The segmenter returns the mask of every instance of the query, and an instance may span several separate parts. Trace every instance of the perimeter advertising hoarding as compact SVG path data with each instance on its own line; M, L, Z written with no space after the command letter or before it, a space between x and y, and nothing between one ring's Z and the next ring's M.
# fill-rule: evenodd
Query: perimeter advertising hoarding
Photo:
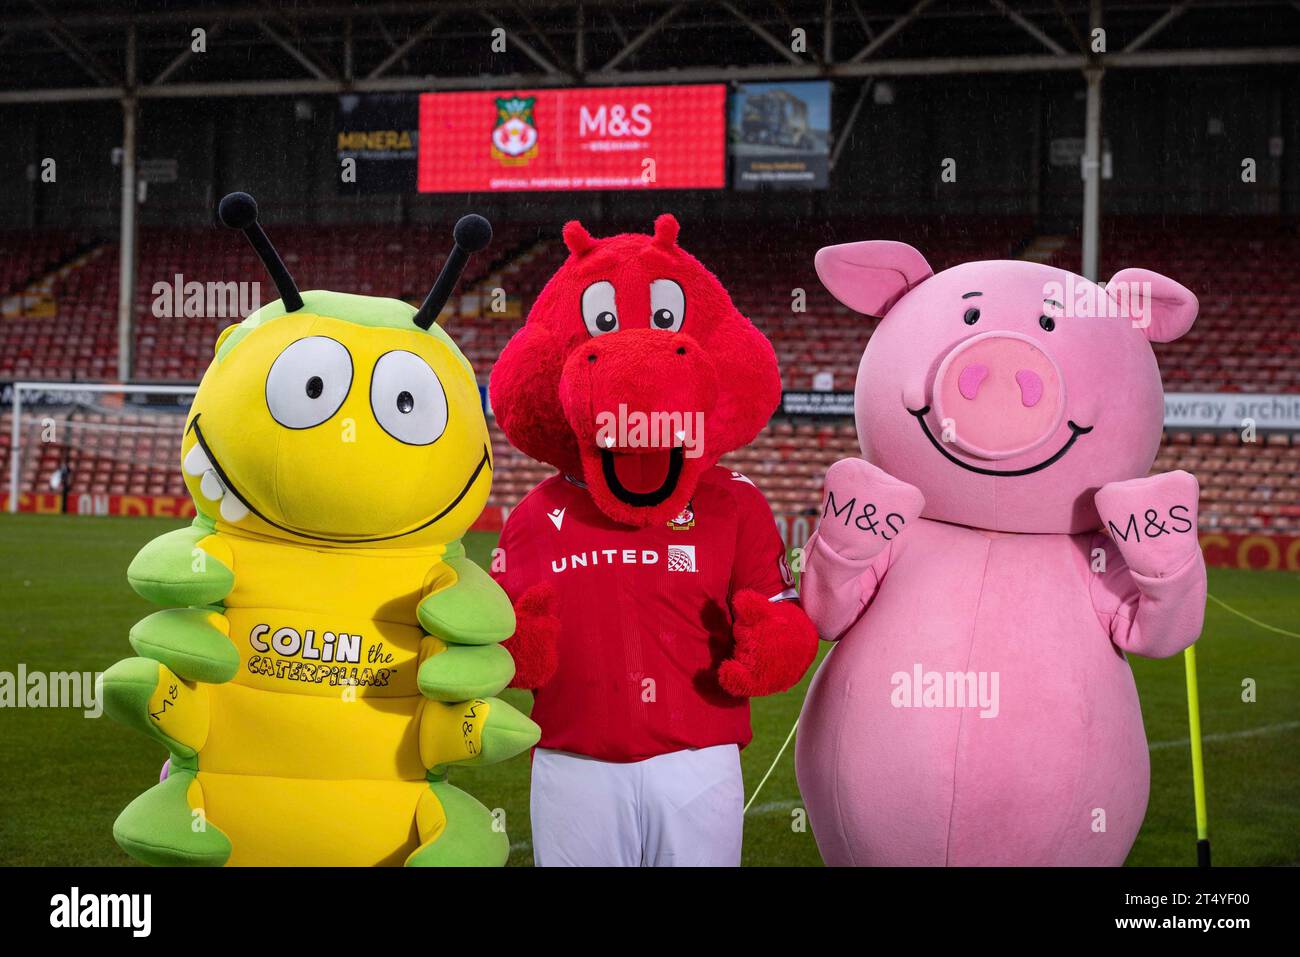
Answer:
M826 189L829 184L830 81L738 84L732 96L728 134L733 172L733 189L744 190Z
M725 187L725 84L710 85L560 89L432 93L420 95L418 184L420 192L625 189L720 189Z
M1283 394L1168 392L1165 396L1165 427L1173 428L1241 429L1251 422L1257 430L1300 430L1300 396Z

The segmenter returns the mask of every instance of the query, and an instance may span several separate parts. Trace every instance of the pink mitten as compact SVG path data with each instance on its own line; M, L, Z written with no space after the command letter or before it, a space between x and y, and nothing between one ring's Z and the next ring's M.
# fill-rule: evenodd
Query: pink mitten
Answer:
M920 515L925 505L923 494L916 488L898 480L863 459L849 458L833 463L826 475L822 515L817 531L819 541L841 557L853 561L868 561L879 553L912 521Z
M1167 577L1182 568L1199 549L1197 530L1199 488L1196 478L1188 472L1179 470L1137 479L1107 484L1097 491L1094 500L1104 528L1115 543L1131 571L1150 578Z

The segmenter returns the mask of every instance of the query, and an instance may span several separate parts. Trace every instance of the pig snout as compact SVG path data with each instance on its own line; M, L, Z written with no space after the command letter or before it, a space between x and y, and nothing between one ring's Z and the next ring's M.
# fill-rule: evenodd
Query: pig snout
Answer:
M946 439L970 454L989 459L1003 459L1031 450L1049 439L1058 429L1065 410L1065 384L1059 369L1051 357L1029 338L1010 332L989 332L959 343L945 358L937 371L933 387L934 405Z

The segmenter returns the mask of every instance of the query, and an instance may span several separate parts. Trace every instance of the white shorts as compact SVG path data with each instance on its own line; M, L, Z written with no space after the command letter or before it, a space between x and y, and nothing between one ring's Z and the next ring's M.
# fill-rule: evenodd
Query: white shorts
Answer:
M733 744L670 753L638 762L618 763L537 747L532 761L531 812L534 854L536 866L734 866L740 865L743 822L743 788L738 747Z

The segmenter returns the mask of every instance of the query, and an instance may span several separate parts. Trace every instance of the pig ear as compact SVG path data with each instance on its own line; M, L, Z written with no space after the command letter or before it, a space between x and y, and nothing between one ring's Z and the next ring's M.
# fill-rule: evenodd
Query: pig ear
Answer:
M1131 319L1135 327L1141 329L1148 339L1155 342L1170 342L1184 335L1191 327L1198 314L1199 305L1196 296L1189 290L1174 280L1146 269L1126 268L1115 274L1107 284L1106 292L1121 308L1121 315Z
M815 255L815 269L821 281L837 300L858 312L881 317L907 292L931 276L933 271L921 253L910 245L894 241L865 241L824 247Z

